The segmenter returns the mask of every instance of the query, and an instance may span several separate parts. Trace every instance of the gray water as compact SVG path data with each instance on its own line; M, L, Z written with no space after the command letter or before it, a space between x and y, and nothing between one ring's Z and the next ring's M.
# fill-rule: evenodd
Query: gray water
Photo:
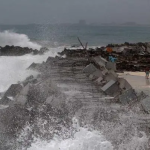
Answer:
M44 44L50 46L62 46L79 44L77 37L79 37L85 44L87 41L89 46L98 46L105 45L111 43L116 43L133 42L131 43L138 42L149 42L150 40L150 27L142 26L135 26L137 27L131 26L96 26L88 25L82 26L77 24L75 25L36 25L32 24L34 25L2 25L0 26L0 30L1 32L5 30L11 30L14 32L21 34L25 34L33 41L39 42L40 44Z

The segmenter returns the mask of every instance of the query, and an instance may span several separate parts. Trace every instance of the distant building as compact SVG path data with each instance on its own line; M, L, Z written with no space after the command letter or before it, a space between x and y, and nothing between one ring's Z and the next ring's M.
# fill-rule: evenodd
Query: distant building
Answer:
M79 20L79 24L82 25L86 25L86 21L84 20Z

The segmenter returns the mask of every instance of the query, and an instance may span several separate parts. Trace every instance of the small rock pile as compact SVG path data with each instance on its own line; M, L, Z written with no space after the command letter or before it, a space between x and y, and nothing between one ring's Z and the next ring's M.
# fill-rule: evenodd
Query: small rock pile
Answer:
M87 50L83 49L75 49L77 50L67 49L66 48L60 53L59 54L60 56L64 55L67 57L94 57L99 55L106 59L107 60L110 55L117 58L117 61L116 66L118 71L144 71L146 67L149 67L150 69L150 43L134 43L136 44L128 43L127 42L123 44L110 44L105 47L95 48L96 49L91 48ZM112 52L110 53L106 52L108 47L112 49Z
M11 46L7 45L4 47L0 47L0 56L21 56L26 54L33 53L33 55L42 54L46 52L47 50L48 52L48 49L44 47L43 47L39 50L34 50L30 48L26 47L22 48L24 47L16 46Z

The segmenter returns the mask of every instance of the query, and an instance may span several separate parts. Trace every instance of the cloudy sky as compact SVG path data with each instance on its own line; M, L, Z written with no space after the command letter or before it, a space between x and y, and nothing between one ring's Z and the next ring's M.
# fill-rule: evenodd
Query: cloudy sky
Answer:
M0 24L17 24L40 23L74 23L79 21L77 20L84 19L88 21L86 22L93 23L91 22L107 23L114 22L118 23L129 22L135 22L145 24L150 24L150 0L0 0Z

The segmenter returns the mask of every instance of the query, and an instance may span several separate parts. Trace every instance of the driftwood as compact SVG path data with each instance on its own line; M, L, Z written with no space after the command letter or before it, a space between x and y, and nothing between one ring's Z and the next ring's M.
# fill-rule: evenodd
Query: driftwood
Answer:
M85 48L82 43L80 39L79 38L78 36L78 40L84 50Z

